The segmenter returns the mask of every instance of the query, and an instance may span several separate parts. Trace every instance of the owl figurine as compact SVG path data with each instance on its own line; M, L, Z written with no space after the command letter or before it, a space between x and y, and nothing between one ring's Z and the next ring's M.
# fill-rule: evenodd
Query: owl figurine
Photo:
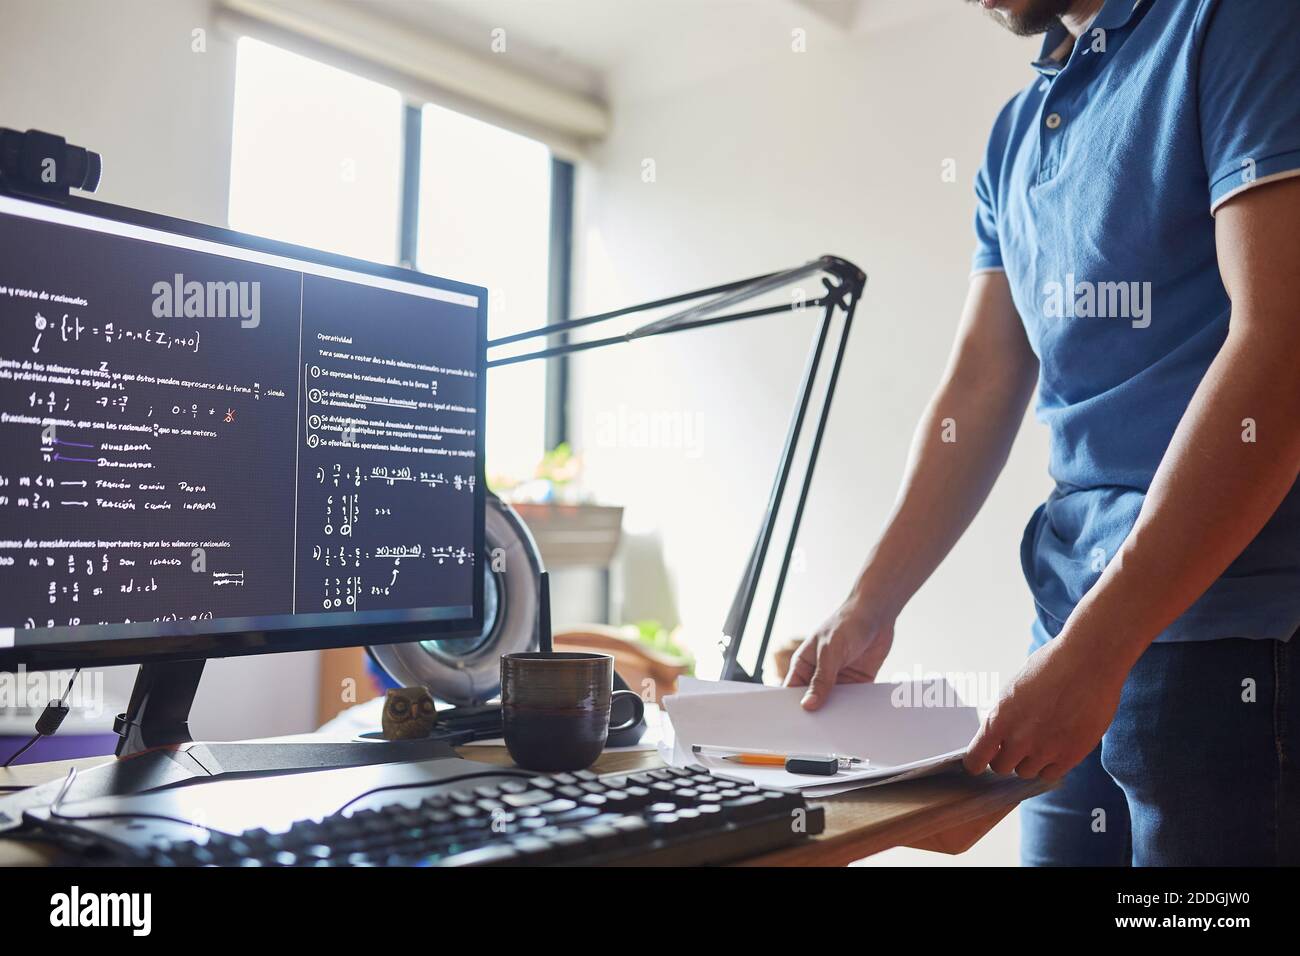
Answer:
M384 740L402 740L429 737L436 723L437 715L434 702L428 690L422 686L388 690L382 716L382 729Z

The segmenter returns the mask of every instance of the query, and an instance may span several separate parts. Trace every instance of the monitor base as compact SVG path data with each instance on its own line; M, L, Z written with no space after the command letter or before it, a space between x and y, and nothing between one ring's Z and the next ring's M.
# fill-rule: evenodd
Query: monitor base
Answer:
M0 831L20 825L23 811L51 806L67 786L60 802L69 803L101 797L132 795L210 781L299 773L341 768L412 762L457 757L453 746L470 738L468 734L458 732L405 741L289 742L271 741L193 742L149 750L113 759L77 773L70 783L66 777L0 798Z
M126 712L117 716L114 727L120 738L114 759L61 779L0 798L0 832L20 824L23 811L52 804L62 791L62 803L108 796L123 796L214 780L421 761L457 756L453 747L483 735L483 715L466 722L456 721L426 738L399 740L195 742L188 729L189 713L203 669L203 660L142 664Z

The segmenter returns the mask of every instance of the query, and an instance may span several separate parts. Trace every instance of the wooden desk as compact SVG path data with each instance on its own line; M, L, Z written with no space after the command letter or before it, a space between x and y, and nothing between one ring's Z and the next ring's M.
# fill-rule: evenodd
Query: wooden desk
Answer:
M847 793L817 800L826 810L826 831L800 845L745 860L743 866L841 866L897 845L955 854L970 848L1022 800L1049 789L1045 783L987 774L978 778L954 774ZM66 776L70 767L83 769L105 762L103 757L0 768L0 788L28 787ZM0 839L0 866L45 866L57 861L53 848L45 843ZM627 751L604 754L592 769L600 773L652 769L663 765L655 751ZM479 746L460 748L460 754L468 759L505 765L512 763L504 747Z

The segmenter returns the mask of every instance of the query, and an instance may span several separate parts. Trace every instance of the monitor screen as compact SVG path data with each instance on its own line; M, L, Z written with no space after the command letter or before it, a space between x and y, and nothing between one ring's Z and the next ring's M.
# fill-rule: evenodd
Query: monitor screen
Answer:
M0 196L0 596L0 667L125 662L390 642L470 633L481 626L483 582L475 563L483 542L482 440L486 293L482 288L82 200L61 207Z

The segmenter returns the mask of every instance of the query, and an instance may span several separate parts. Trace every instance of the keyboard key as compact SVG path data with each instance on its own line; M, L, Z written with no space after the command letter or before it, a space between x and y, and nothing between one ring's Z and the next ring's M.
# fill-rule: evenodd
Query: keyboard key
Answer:
M589 853L588 838L578 827L567 829L558 829L553 833L548 833L544 836L554 847L558 859L577 861L586 857ZM545 831L537 831L540 836Z
M575 809L551 816L552 822L562 825L566 824L570 825L590 820L601 813L597 808L584 806L580 806Z
M521 858L518 862L530 865L541 865L561 856L551 841L537 836L521 836L511 840L511 845Z
M519 855L514 847L509 844L499 844L486 846L449 856L441 861L441 865L452 867L497 865L518 861Z
M544 814L556 814L568 811L577 807L577 803L571 800L565 799L556 799L541 805L537 808Z
M622 833L627 838L631 838L628 842L634 842L650 830L649 824L639 816L623 816L611 822L610 826Z
M676 812L680 823L684 829L698 829L700 824L706 822L702 817L699 810L691 807L681 807Z
M581 828L580 831L587 839L592 852L601 852L619 846L623 840L623 835L619 830L606 824L594 823Z
M516 808L529 807L547 802L553 799L551 794L543 790L526 790L507 793L501 797L501 802L508 806Z
M767 814L765 806L767 802L761 795L753 794L747 794L736 799L723 801L721 805L723 810L730 819L737 821L752 820Z

